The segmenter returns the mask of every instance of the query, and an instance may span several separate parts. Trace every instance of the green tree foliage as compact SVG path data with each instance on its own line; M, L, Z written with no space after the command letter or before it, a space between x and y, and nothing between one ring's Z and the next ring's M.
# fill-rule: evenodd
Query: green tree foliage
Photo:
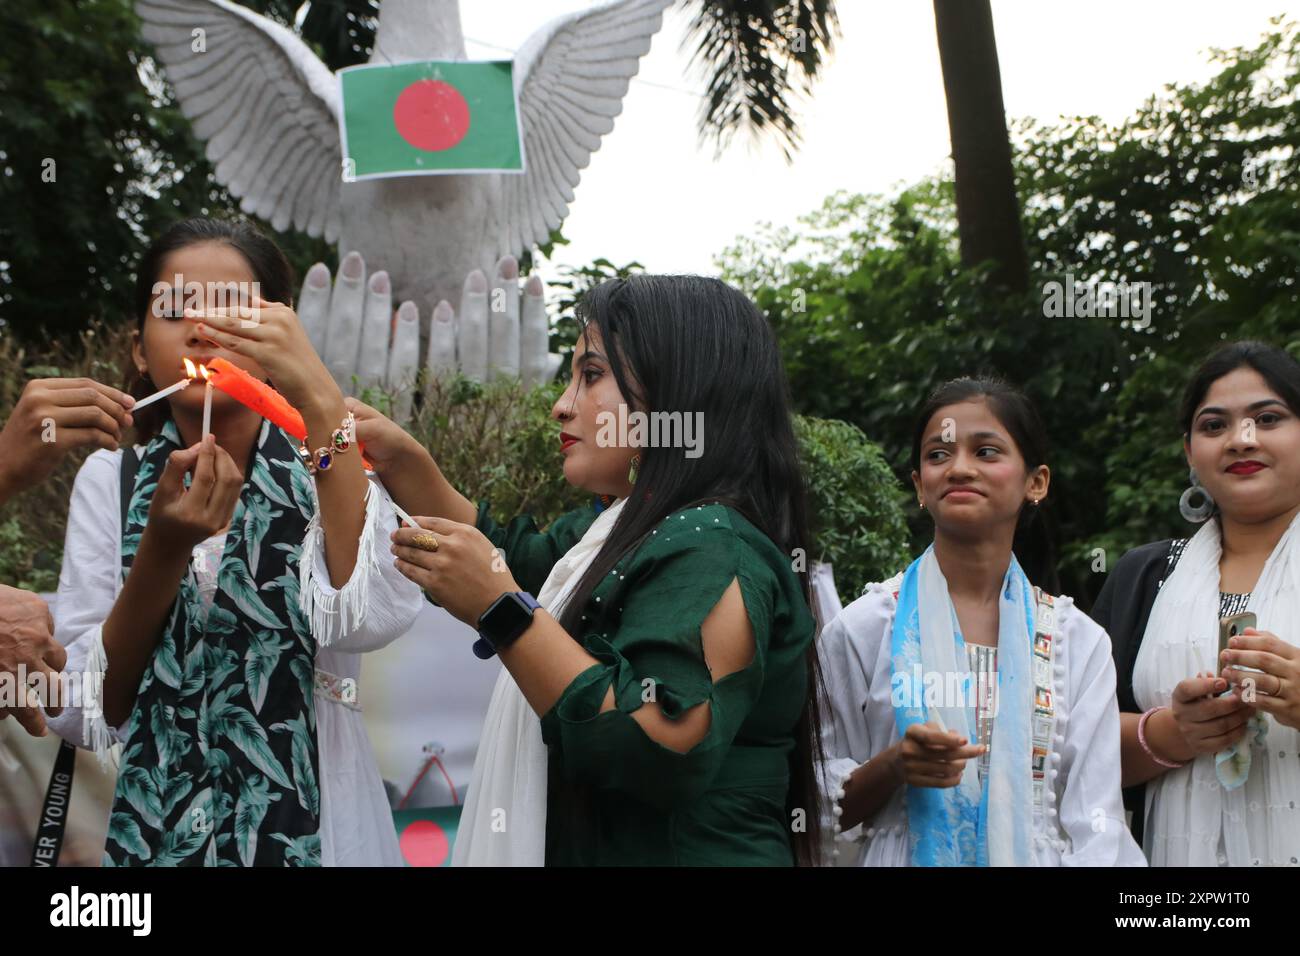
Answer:
M883 453L857 427L842 421L796 416L795 427L808 492L813 549L809 560L832 564L837 591L845 604L856 598L868 582L885 580L906 566L908 559L908 534L903 508L904 495L894 480Z
M130 0L82 0L78 3L8 0L0 8L0 198L5 214L0 219L0 332L30 339L47 334L70 341L96 318L119 322L132 313L131 290L135 266L146 245L174 219L196 214L237 215L239 205L212 177L212 169L141 38ZM314 262L334 260L330 246L297 233L280 234L261 221L257 224L276 239L300 273ZM245 4L282 20L293 13L286 2L273 0Z
M950 181L932 177L890 198L836 194L794 228L769 228L737 242L719 260L725 276L752 294L777 328L798 411L854 423L882 447L900 482L908 480L912 418L933 386L958 375L992 372L1023 386L1044 413L1053 447L1049 523L1060 546L1063 586L1085 602L1104 580L1093 572L1095 549L1103 549L1107 567L1136 543L1189 531L1175 505L1187 478L1176 414L1178 398L1191 370L1216 343L1246 337L1258 337L1300 353L1300 315L1296 279L1300 271L1300 106L1300 30L1277 20L1256 47L1213 52L1219 71L1206 83L1170 86L1117 126L1089 117L1017 126L1015 159L1033 280L1027 297L987 293L983 269L961 269ZM1045 284L1071 274L1076 282L1150 282L1155 302L1149 321L1117 317L1048 317L1044 306ZM928 539L929 520L911 510L914 549Z

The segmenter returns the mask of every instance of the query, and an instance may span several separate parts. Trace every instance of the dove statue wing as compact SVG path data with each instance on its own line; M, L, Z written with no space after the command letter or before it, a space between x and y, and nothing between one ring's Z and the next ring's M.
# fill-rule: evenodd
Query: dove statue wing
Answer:
M178 98L181 111L191 121L196 136L204 142L217 179L240 201L242 210L266 219L279 232L291 227L334 243L340 234L339 194L342 175L339 129L340 105L337 78L293 31L228 0L137 0L135 9L142 22L142 36L153 45Z
M663 11L673 0L619 0L555 19L532 35L515 56L520 118L525 147L526 173L503 177L503 212L498 247L504 253L513 253L545 242L567 214L581 172L622 109L622 101L654 34L660 29Z

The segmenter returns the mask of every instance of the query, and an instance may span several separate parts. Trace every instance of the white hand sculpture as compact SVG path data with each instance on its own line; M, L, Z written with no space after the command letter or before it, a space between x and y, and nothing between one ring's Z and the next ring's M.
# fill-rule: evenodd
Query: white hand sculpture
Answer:
M397 391L393 412L396 421L405 422L410 414L414 377L420 362L420 325L417 305L410 300L402 302L394 317L391 285L387 271L376 271L366 282L366 266L360 254L351 252L344 256L332 287L327 266L318 262L307 271L298 301L298 314L312 343L346 395L373 386ZM491 289L482 270L473 270L464 281L459 318L445 299L433 309L425 361L435 379L458 371L480 383L499 376L517 377L528 387L551 379L559 368L561 356L547 351L549 332L542 279L531 275L520 290L518 262L510 255L499 259Z

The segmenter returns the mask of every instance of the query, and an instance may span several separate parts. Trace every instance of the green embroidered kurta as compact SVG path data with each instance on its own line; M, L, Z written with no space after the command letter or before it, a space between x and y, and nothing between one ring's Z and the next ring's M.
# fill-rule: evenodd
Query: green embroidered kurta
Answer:
M786 809L790 757L808 681L805 658L815 625L788 556L738 512L722 505L706 505L671 514L597 586L583 612L581 634L574 635L600 663L577 675L541 722L549 754L546 865L793 865L792 820ZM597 515L591 507L565 514L541 534L531 518L521 515L502 528L489 517L487 502L480 502L476 526L502 551L519 586L536 595L556 561L579 540ZM747 667L713 683L702 652L700 625L736 578L754 631L756 654ZM652 741L630 715L651 695L670 719L707 700L712 717L706 737L687 753L679 753ZM602 714L599 709L612 680L617 708Z

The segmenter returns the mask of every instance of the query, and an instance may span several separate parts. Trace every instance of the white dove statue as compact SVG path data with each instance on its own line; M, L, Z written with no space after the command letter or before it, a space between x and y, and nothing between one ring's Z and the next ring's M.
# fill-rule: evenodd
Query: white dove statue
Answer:
M319 300L303 318L315 344L345 390L352 379L396 382L396 373L419 365L418 338L410 334L412 317L436 314L425 364L446 368L452 302L475 301L481 292L508 286L506 316L455 323L456 365L477 379L484 367L539 379L556 364L546 356L546 334L518 325L521 309L516 256L545 242L566 216L581 174L621 109L624 95L672 0L614 0L559 17L532 34L513 59L526 172L398 176L345 182L340 135L342 108L338 79L294 32L229 0L135 0L144 39L150 42L198 139L203 140L217 180L240 200L241 209L269 221L276 230L296 229L339 245L341 283L376 268L365 288L385 302L404 301L399 321L360 295L327 305ZM382 0L371 65L428 59L466 60L458 0ZM540 286L535 276L523 297L523 312L537 321ZM329 287L315 275L316 288Z

